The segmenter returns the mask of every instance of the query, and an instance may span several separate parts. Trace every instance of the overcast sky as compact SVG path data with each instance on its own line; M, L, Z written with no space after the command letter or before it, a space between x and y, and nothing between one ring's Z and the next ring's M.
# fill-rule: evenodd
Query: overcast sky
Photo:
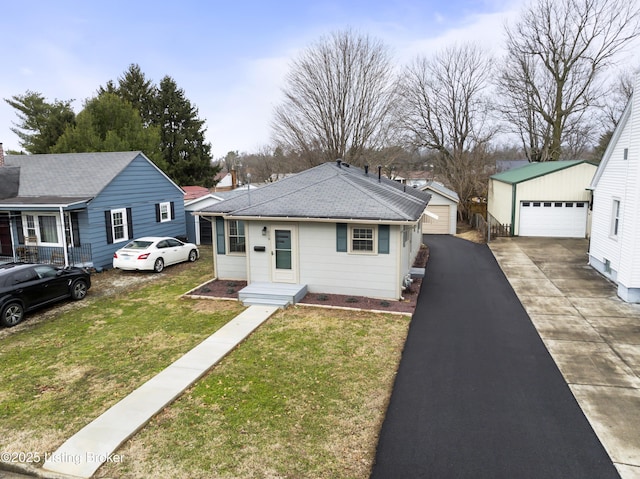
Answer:
M339 0L217 1L113 0L108 2L24 0L20 2L3 2L2 15L0 98L5 99L28 90L40 92L50 101L75 99L73 106L76 112L81 110L84 100L94 95L98 87L121 76L131 63L137 63L148 79L157 84L163 76L170 75L199 111L200 118L206 120L207 136L216 159L233 150L252 152L269 143L273 108L280 102L283 82L291 60L303 49L331 32L348 29L380 39L390 47L397 65L402 65L418 54L428 54L456 42L473 41L499 54L503 41L504 22L516 18L525 0ZM18 138L9 130L18 119L13 108L3 101L0 105L0 140L6 149L20 149Z

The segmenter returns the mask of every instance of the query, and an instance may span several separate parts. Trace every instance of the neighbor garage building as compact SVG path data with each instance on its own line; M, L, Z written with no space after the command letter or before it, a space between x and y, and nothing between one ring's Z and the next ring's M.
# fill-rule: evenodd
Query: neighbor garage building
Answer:
M431 181L420 189L431 194L431 198L428 205L427 209L432 215L424 214L423 221L422 229L424 234L446 234L455 235L457 224L457 212L459 200L458 194L435 181Z
M531 163L525 166L493 175L489 180L488 197L488 213L490 221L511 226L511 235L520 236L572 237L583 238L587 235L590 197L591 193L588 189L597 167L593 164L585 161L554 161L539 163Z

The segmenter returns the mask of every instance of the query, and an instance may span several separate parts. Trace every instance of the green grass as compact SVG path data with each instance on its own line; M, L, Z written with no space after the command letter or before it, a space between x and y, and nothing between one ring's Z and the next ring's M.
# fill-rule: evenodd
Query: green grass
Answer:
M203 378L157 416L117 452L124 457L124 463L103 465L95 477L252 478L368 478L381 424L410 319L405 317L298 307L277 313ZM0 451L50 453L71 435L230 320L243 309L236 302L180 299L179 295L210 278L211 256L205 254L196 264L169 268L163 277L127 293L109 297L93 296L83 303L0 339L3 373L0 377Z

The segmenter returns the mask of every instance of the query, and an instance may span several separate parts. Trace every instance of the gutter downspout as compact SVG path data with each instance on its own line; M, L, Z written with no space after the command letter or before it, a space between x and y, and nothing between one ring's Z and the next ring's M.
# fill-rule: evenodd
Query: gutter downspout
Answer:
M515 182L512 186L512 201L511 228L511 235L509 236L515 236L515 230L516 202L517 185Z
M17 220L16 223L16 228L13 227L14 222L12 220L12 212L10 211L8 212L9 220L9 225L11 237L12 247L13 261L16 262L18 261L17 250L18 245L17 228Z

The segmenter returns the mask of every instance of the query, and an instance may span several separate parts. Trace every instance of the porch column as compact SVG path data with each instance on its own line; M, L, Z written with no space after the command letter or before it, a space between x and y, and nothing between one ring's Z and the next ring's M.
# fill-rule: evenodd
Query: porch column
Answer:
M61 228L63 248L64 262L64 266L67 267L69 266L68 250L68 246L66 240L65 223L65 219L62 205L60 206L59 211L61 223Z

